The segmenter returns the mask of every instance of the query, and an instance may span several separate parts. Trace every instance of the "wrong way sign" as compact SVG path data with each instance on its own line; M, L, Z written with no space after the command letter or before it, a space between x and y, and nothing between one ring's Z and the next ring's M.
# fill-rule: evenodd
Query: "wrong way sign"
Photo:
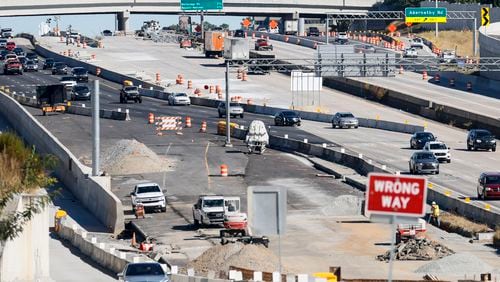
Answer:
M427 179L422 177L374 173L370 173L368 177L367 191L366 195L365 214L375 214L412 217L422 217L425 213L425 207L427 196Z

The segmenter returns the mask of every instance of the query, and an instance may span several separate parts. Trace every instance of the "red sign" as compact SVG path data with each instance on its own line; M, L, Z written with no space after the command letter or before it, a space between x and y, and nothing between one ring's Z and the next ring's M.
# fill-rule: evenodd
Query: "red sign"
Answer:
M394 24L391 24L388 26L388 30L391 32L394 32L398 29L397 28Z
M271 20L269 24L270 29L276 29L278 26L278 22L274 20Z
M246 18L242 21L242 25L246 28L247 28L251 25L251 21L247 18Z
M425 215L425 206L427 195L427 179L423 177L370 173L369 175L366 196L365 213L406 216L413 217L420 217Z

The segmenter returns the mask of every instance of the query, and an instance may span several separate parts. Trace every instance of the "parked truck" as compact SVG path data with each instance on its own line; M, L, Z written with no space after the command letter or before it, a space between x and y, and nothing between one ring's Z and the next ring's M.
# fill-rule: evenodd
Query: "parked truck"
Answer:
M221 58L224 54L224 41L227 36L227 33L222 31L206 31L204 35L205 35L205 39L204 46L205 55L207 58L216 56Z
M248 60L250 56L249 45L250 44L248 39L246 38L226 37L224 40L224 56L226 59L235 60Z
M298 20L286 20L284 24L284 34L289 35L297 35L298 33Z

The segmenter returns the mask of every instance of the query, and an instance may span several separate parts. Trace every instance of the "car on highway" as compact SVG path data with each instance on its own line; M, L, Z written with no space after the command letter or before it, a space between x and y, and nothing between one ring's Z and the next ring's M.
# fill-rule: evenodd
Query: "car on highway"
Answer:
M443 63L456 63L456 55L454 50L443 50L443 51L440 56L440 62Z
M46 69L52 69L55 63L55 60L52 58L46 58L43 64L43 67L44 71Z
M335 37L334 42L338 44L344 44L348 43L348 36L346 32L339 32Z
M435 155L431 152L425 151L418 151L414 152L410 159L409 164L409 170L410 174L421 174L426 173L435 174L439 174L439 162Z
M255 49L256 51L271 50L271 51L273 50L273 46L268 40L264 39L257 39L255 43Z
M300 126L301 124L301 118L299 114L295 111L287 110L277 112L274 116L274 122L276 126L284 126L289 125L293 126L295 125Z
M17 74L15 73L22 75L23 73L23 69L22 65L20 61L16 59L9 59L5 61L4 66L4 74L8 75L9 74Z
M26 55L25 51L21 48L19 47L17 47L13 49L13 51L16 55L20 56L24 56Z
M491 198L495 197L500 198L500 172L485 172L480 175L478 179L477 190L477 195L478 199L484 199Z
M219 195L201 195L193 206L192 211L194 224L195 226L206 225L222 224L224 220L224 197Z
M416 48L406 48L403 55L404 58L417 58L418 56L418 50L417 52Z
M67 75L68 73L68 68L66 64L62 62L56 62L53 64L52 71L52 75Z
M319 31L318 27L309 27L307 34L307 36L318 36L320 35L320 31Z
M0 48L6 48L7 40L8 39L0 38Z
M102 33L103 36L113 36L113 32L109 30L103 30Z
M81 67L76 67L72 69L72 75L76 78L77 82L88 82L89 78L88 76L88 72L85 68Z
M88 86L86 85L80 84L78 84L73 86L70 92L70 99L73 100L90 100L91 98L91 92Z
M39 62L39 61L38 57L36 53L27 53L26 56L26 58L36 63L37 65Z
M38 71L39 67L37 63L36 63L32 60L27 60L26 64L24 64L24 71L27 72L31 71L36 72Z
M423 49L425 45L423 39L421 38L414 38L410 43L410 47L413 48Z
M236 37L244 38L245 37L245 33L244 30L240 29L235 31L233 36Z
M5 55L5 60L13 59L17 60L18 58L19 57L15 54L13 53L9 53Z
M490 131L483 129L473 129L468 132L467 139L466 144L467 142L467 150L476 150L480 149L491 150L494 152L496 151L496 142L495 137Z
M23 67L23 70L28 60L25 56L18 56L17 58L21 63Z
M168 96L168 104L171 105L191 105L191 102L189 96L185 93L172 93L172 94Z
M432 141L428 142L424 145L423 150L428 152L432 152L440 162L445 162L450 163L451 161L451 156L450 149L444 142L438 141Z
M132 100L136 103L142 103L142 98L140 94L139 90L137 86L129 85L124 85L120 92L120 103L126 103L129 101L127 100Z
M422 149L427 142L436 141L437 137L432 134L431 132L427 132L419 131L420 132L416 132L411 136L410 143L410 148L413 149Z
M6 50L1 50L0 53L0 60L4 60L7 54L11 53L10 52Z
M230 102L229 107L229 112L231 117L233 117L240 116L242 119L244 116L244 110L242 106L239 103L235 102ZM226 103L224 102L220 102L217 109L219 117L220 118L221 118L226 115Z
M11 51L13 51L16 47L16 46L15 42L11 41L8 41L6 44L6 50Z
M67 87L72 87L76 85L77 85L77 81L75 77L71 76L64 76L60 78L60 83Z
M338 112L333 115L332 120L332 127L335 128L358 128L359 124L359 120L350 112Z
M131 263L127 264L125 268L122 272L117 275L119 279L124 281L131 282L138 282L142 281L153 282L169 282L169 279L167 275L160 264L156 262L142 262L140 263Z
M166 212L166 198L164 193L158 184L154 183L144 183L140 184L137 184L134 189L130 194L132 201L132 208L135 210L138 204L142 204L145 209L150 209L161 210L162 212Z

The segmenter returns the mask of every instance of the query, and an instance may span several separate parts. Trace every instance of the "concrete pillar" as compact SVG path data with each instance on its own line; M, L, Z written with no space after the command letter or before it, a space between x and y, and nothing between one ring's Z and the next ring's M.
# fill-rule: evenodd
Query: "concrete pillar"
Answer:
M130 12L127 10L122 12L117 13L118 29L118 31L125 31L125 32L129 30L129 24Z
M305 30L305 19L303 18L299 18L298 21L298 32L299 36L304 36L306 35Z

